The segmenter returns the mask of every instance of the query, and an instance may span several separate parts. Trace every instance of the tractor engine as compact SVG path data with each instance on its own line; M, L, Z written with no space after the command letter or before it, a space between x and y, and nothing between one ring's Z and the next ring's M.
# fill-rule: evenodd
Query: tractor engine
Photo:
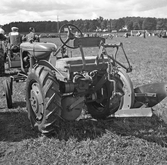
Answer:
M85 76L81 74L76 74L73 79L74 84L77 84L75 88L76 91L74 92L80 93L84 93L87 89L88 91L89 86L92 81L91 77L87 75L88 76Z
M97 104L101 105L104 104L104 107L107 103L109 109L111 109L111 114L119 108L120 100L121 98L124 94L122 89L123 85L119 78L113 76L112 80L116 84L114 88L114 83L111 82L107 80L103 80L103 78L104 72L92 71L91 73L87 74L85 74L75 73L71 82L60 84L60 90L63 94L62 100L61 104L63 109L61 114L64 119L69 120L73 120L77 119L80 115L85 104L85 100L88 104ZM94 88L97 88L95 92ZM109 101L108 98L112 98ZM95 86L97 85L98 87Z
M72 94L81 96L86 93L84 92L87 90L88 90L89 87L92 82L92 78L90 76L86 75L86 76L82 74L78 73L76 73L75 75L74 73L73 80L70 82L64 83L61 85L59 86L61 86L60 89L62 92L63 93L74 93Z
M89 90L89 86L90 86L92 82L92 78L90 76L81 74L80 73L76 73L73 75L73 79L72 82L65 83L60 85L60 89L62 93L64 93L65 96L62 99L62 106L63 110L62 113L62 117L67 120L73 120L77 119L80 115L84 105L85 97L85 93Z

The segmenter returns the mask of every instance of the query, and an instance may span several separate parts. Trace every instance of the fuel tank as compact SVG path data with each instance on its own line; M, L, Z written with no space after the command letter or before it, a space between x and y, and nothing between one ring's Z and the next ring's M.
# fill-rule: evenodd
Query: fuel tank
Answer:
M22 54L25 51L29 53L33 56L34 56L38 59L45 59L49 58L49 57L51 53L51 52L55 52L57 50L57 46L53 43L41 42L25 42L21 44L20 47Z

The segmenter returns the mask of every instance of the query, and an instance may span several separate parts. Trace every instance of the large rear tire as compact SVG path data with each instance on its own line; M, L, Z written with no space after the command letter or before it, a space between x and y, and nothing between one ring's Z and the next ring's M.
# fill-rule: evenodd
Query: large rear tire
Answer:
M97 103L96 101L88 103L86 103L88 111L88 113L90 113L93 118L98 119L104 119L108 117L109 117L109 115L113 114L117 111L123 109L129 109L133 106L134 102L134 92L133 85L128 75L121 69L119 69L118 76L119 74L119 78L115 78L116 82L116 91L120 93L124 92L124 95L122 97L121 95L114 98L114 100L110 100L111 94L113 93L111 93L113 89L111 89L112 85L112 83L108 81L107 82L103 84L102 88L97 91L96 93L98 97L98 93L102 90L105 95L105 96L102 102L101 103Z
M111 100L110 100L112 93L112 83L108 81L106 82L105 82L101 88L96 92L97 98L102 98L102 101L100 102L95 101L93 102L88 102L86 103L88 111L88 113L90 113L93 118L98 119L105 119L111 114L112 114L118 110L121 103L121 98L116 98L114 102L113 101L111 105ZM117 88L117 92L120 92L120 90L121 89Z
M28 117L30 121L33 128L42 133L46 135L48 135L55 132L55 131L54 127L57 125L60 120L61 110L61 97L59 89L59 85L55 77L49 68L42 66L38 66L34 68L33 68L28 76L26 83L26 104L28 112Z

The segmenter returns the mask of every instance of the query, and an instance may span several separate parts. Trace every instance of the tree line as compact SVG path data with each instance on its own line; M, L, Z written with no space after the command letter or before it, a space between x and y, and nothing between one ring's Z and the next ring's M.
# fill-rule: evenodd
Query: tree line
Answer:
M109 33L113 30L119 30L126 26L128 30L128 31L135 30L167 30L167 19L165 18L157 18L145 17L147 18L141 17L125 17L117 19L104 19L104 18L100 16L99 18L91 20L88 19L84 20L80 19L67 21L68 20L60 21L39 21L33 22L35 21L29 22L12 22L8 24L3 25L2 27L6 32L10 32L11 31L11 27L16 26L20 29L18 30L23 33L28 32L29 27L34 27L36 30L36 32L43 33L57 33L60 27L63 25L68 23L76 25L83 32L93 32L97 30L98 29L104 30L105 28Z

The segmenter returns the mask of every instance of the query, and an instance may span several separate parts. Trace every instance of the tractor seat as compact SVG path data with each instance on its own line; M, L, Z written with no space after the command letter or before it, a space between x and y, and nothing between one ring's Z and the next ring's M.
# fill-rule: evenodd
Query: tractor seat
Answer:
M56 60L55 67L59 70L65 72L69 72L67 73L71 72L84 71L82 70L87 71L103 69L106 69L108 64L107 65L108 60L107 58L101 59L100 59L98 64L96 64L96 57L98 56L86 56L85 59L85 67L83 63L82 57L63 58L62 58L58 60Z
M50 59L51 63L68 79L69 79L69 77L70 73L74 72L85 71L91 71L96 70L107 69L108 63L108 58L106 57L103 59L99 59L97 65L96 58L97 56L94 55L90 56L85 56L84 53L83 48L98 47L100 47L100 44L105 42L105 39L100 37L82 37L80 38L75 38L73 41L73 46L77 48L80 48L81 55L79 57L75 57L56 59L52 60L51 61L52 57Z
M75 38L73 41L73 46L77 48L79 48L80 46L81 52L81 56L77 57L67 58L63 58L56 60L55 67L60 70L64 72L69 72L86 71L98 70L99 69L107 68L107 63L105 63L109 60L107 58L98 60L98 66L96 63L96 57L98 56L85 56L84 53L83 48L97 47L101 47L100 46L101 43L105 43L105 39L101 37L83 37L79 38ZM83 60L84 57L84 62ZM84 64L85 62L85 66Z

